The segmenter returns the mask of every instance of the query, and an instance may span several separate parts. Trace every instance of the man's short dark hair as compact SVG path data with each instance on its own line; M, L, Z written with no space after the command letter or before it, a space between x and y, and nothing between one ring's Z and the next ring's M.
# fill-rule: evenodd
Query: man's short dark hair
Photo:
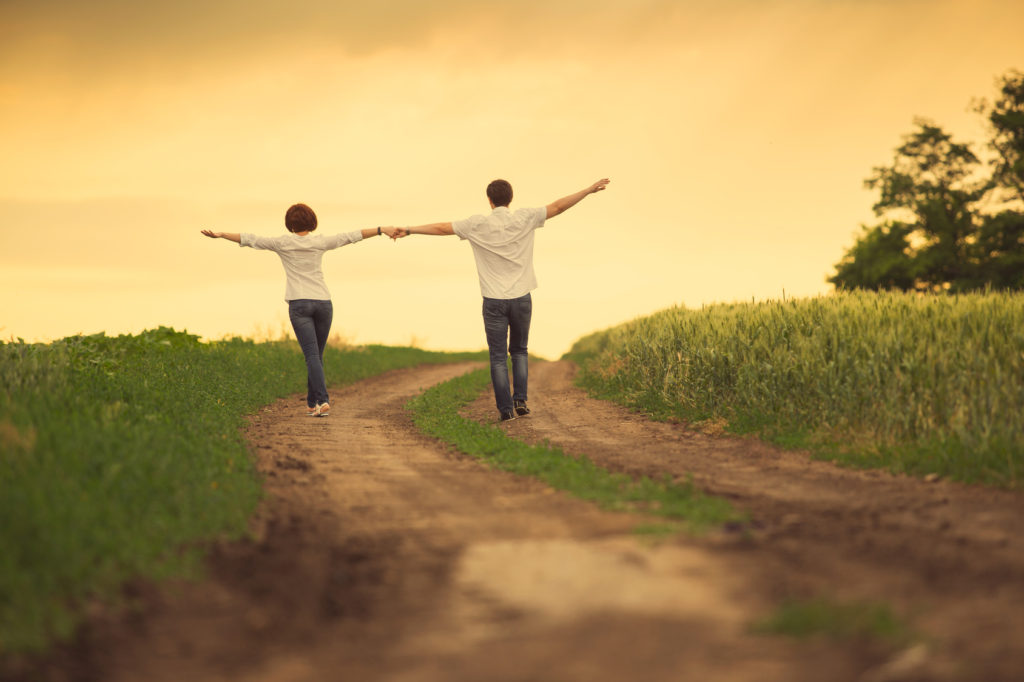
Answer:
M486 194L495 207L502 206L508 207L513 197L513 192L510 183L502 179L498 179L491 182L487 187Z
M315 214L311 208L304 203L295 204L288 208L285 218L285 223L288 230L293 233L307 231L314 231L317 226L317 219Z

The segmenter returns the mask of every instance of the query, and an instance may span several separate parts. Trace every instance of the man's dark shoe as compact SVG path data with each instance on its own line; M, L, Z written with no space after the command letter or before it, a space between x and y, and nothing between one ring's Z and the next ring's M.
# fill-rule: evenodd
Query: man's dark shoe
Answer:
M514 403L514 408L516 413L520 416L530 414L530 411L526 404L526 400L515 400Z
M501 422L512 420L516 418L515 412L511 411L506 412L502 412L500 418Z

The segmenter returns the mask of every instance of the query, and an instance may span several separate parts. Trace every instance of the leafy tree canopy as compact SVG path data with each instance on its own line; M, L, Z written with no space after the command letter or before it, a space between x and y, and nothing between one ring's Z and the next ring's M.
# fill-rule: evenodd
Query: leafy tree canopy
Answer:
M984 164L967 143L957 142L938 125L924 119L915 119L915 130L905 136L890 165L875 167L864 184L880 194L873 208L881 223L863 227L855 243L836 265L836 273L827 280L838 288L892 289L930 291L960 291L981 288L1024 288L1024 73L1012 70L999 80L999 95L992 103L982 99L974 108L987 118L991 138L988 145L994 153L993 160Z

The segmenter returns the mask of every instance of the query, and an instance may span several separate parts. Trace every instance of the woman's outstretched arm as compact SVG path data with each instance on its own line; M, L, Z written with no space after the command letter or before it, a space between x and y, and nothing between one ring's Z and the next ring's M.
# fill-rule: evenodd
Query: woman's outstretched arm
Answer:
M241 243L240 234L238 233L215 232L207 229L205 229L200 232L206 236L212 238L222 238L237 243Z

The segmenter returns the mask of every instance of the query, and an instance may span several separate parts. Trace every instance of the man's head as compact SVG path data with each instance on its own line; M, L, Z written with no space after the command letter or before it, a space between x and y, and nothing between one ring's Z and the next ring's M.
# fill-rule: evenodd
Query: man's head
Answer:
M503 206L508 207L513 197L513 192L510 183L502 179L498 179L491 182L487 187L486 193L491 203L494 207Z
M285 218L285 223L288 230L293 233L299 232L314 231L317 226L317 219L315 214L309 206L299 203L288 208Z

